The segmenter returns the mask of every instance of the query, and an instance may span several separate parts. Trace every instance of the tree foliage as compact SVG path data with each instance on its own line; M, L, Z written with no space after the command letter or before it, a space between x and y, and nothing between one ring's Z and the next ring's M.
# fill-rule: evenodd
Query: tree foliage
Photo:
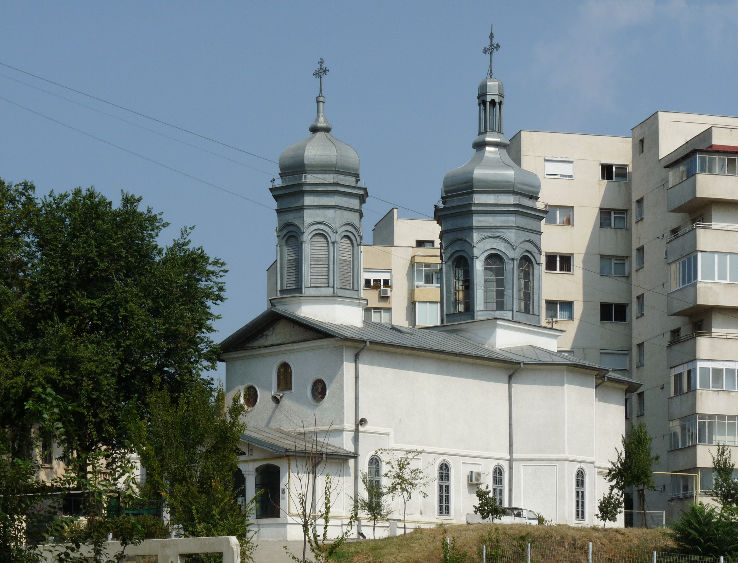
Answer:
M373 537L376 539L375 531L377 522L388 517L392 509L387 505L386 500L387 495L385 490L381 483L377 483L374 479L370 479L367 472L361 472L361 481L366 492L366 497L360 496L355 500L358 511L362 512L367 514L372 523L372 527Z
M629 487L634 487L638 493L644 524L647 528L646 511L646 490L654 490L653 467L660 457L652 455L651 446L652 439L643 422L630 429L622 439L623 450L616 450L616 460L612 461L605 478L610 482L610 490L617 490L623 495Z
M423 488L427 483L428 479L423 468L416 464L420 459L421 452L416 450L410 450L399 456L389 456L386 462L387 468L384 475L388 482L386 493L395 498L400 498L403 505L403 533L406 533L406 511L407 503L416 492L424 498L429 495Z
M729 447L724 444L718 444L715 454L711 454L713 462L713 495L723 509L734 507L738 506L738 482L734 476L734 471L735 467Z
M486 520L488 519L493 521L505 515L505 508L498 504L496 498L492 495L488 485L484 487L478 487L475 492L477 498L478 504L473 506L474 513L479 514L481 518Z
M0 180L0 298L0 426L11 429L12 451L27 454L31 445L31 429L38 424L54 424L67 451L88 452L100 447L116 448L128 441L123 419L128 409L139 413L146 404L144 399L153 381L177 395L217 361L217 350L209 336L215 316L211 307L222 301L224 264L191 244L188 228L164 248L157 243L167 225L161 215L141 206L141 199L124 192L117 207L94 189L79 189L38 198L31 183L11 185Z
M691 555L708 556L718 557L726 555L734 557L738 554L738 522L734 511L719 511L712 507L708 507L701 503L691 505L689 509L682 512L680 520L673 524L671 534L682 551Z
M596 517L603 522L603 527L606 527L607 521L615 522L623 507L623 498L621 492L612 488L603 496L598 503L598 512Z

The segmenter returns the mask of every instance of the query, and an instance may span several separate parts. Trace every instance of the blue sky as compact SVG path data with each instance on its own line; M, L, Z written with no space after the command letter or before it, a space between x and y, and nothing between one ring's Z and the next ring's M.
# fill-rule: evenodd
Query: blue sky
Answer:
M481 53L492 22L501 48L495 58L495 75L506 84L505 132L509 136L522 129L623 135L657 109L738 116L738 1L465 2L417 1L273 2L4 2L0 21L0 176L7 181L32 180L41 194L92 185L117 202L121 189L140 195L171 224L163 243L187 225L195 225L194 242L228 263L227 300L219 309L216 339L223 338L266 308L265 271L275 256L273 200L267 190L281 150L306 136L314 116L317 82L311 75L320 56L331 70L325 80L326 112L335 136L355 147L361 158L362 178L369 191L364 220L365 240L369 243L373 224L395 203L415 211L400 210L403 216L432 215L444 173L468 160L476 130L476 87L487 71L488 58ZM8 65L241 149L233 150L54 85L4 65Z

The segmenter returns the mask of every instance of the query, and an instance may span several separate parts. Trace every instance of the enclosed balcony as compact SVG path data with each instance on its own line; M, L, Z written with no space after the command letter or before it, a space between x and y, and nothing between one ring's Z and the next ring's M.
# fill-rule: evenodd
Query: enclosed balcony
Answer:
M667 192L667 210L674 212L690 213L710 203L731 201L738 202L738 157L734 155L722 155L699 153L695 153L671 167L669 171L669 188Z
M670 292L667 296L667 311L669 315L693 315L709 308L738 308L738 254L721 252L696 252L670 263Z

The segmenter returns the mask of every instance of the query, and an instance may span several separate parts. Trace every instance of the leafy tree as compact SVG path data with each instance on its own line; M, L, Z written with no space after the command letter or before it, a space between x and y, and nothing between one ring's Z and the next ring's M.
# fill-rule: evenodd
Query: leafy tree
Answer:
M649 527L646 517L646 490L654 490L653 473L653 466L660 457L652 455L651 448L652 440L644 424L640 424L631 428L622 439L623 451L616 450L616 460L612 461L605 478L610 482L610 490L617 490L623 495L628 487L634 487L637 491L645 527Z
M598 512L596 517L603 522L603 527L606 527L607 521L615 522L622 509L623 503L622 493L619 491L611 488L611 490L601 498L598 504Z
M714 507L708 507L701 503L691 505L689 509L682 512L680 519L672 527L671 535L683 551L692 555L709 556L716 557L726 555L734 557L738 554L738 526L735 519L735 514L717 511Z
M718 444L715 454L711 454L713 462L713 494L723 509L738 506L738 482L734 476L734 472L735 466L728 446L724 444Z
M217 362L217 349L209 336L215 316L211 307L223 300L223 263L191 244L188 228L164 248L157 243L167 225L161 215L141 206L141 199L124 192L117 207L94 189L79 189L38 198L31 183L11 185L0 180L0 310L0 427L9 429L12 452L22 457L30 455L32 430L36 425L53 426L65 450L83 456L100 448L125 448L129 437L123 420L129 409L141 416L147 404L144 399L154 380L163 388L178 395Z
M227 407L223 389L215 391L205 384L194 384L175 400L165 389L157 389L148 396L149 418L132 423L135 448L146 470L146 479L141 493L145 499L162 499L168 504L172 524L180 526L185 536L208 536L233 535L239 539L243 559L250 559L253 548L249 519L253 510L253 502L242 509L236 500L234 474L237 470L238 448L245 425L240 419L246 410L237 394Z
M403 505L403 533L406 533L406 509L407 503L416 492L425 498L429 494L422 489L427 483L428 479L422 467L416 466L415 463L420 458L421 452L416 450L411 450L400 456L390 456L386 461L387 469L383 476L389 481L386 489L386 493L395 498L400 498Z
M392 510L386 503L386 490L372 478L371 480L366 472L361 472L361 481L366 492L366 497L360 497L356 500L357 510L366 513L372 522L373 537L376 538L375 530L377 521L386 518Z
M498 504L494 496L492 494L487 484L485 487L478 487L475 493L477 498L478 504L473 506L475 513L480 515L482 519L495 521L494 520L502 517L505 513L505 509Z

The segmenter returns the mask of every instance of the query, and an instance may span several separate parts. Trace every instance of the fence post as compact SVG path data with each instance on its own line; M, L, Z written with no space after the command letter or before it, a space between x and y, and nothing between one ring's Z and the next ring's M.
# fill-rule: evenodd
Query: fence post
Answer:
M653 563L657 563L657 553L655 550L653 553Z
M588 542L588 563L592 563L592 541Z
M529 542L527 545L527 563L530 563L531 561L531 545Z
M721 554L719 561L719 563L724 563L724 558Z
M482 563L486 563L486 544L483 544L482 548Z

